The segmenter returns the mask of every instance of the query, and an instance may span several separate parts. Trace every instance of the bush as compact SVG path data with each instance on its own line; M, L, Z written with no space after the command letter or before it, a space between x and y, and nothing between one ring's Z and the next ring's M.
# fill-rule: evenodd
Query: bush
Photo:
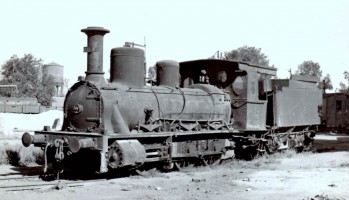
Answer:
M25 147L19 144L12 145L7 143L4 143L4 145L0 146L0 164L9 164L15 166L27 166L33 164L39 164L43 163L44 158L43 152L40 148L31 146L29 147Z
M344 198L331 198L326 195L317 195L313 198L307 198L307 200L342 200L343 199L344 200Z

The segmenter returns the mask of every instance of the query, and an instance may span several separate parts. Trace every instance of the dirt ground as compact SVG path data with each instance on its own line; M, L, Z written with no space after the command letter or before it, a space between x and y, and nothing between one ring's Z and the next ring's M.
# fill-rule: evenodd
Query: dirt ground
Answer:
M117 199L157 200L166 199L180 200L185 199L226 199L249 200L254 199L277 200L281 199L285 200L336 199L349 199L349 137L328 134L316 136L314 147L314 153L309 152L300 154L288 151L283 153L259 158L252 161L239 161L235 160L227 161L218 166L210 167L188 168L178 172L163 173L155 170L147 172L144 176L135 176L123 178L111 179L106 181L90 182L77 187L64 187L60 190L48 189L29 191L10 191L0 190L0 200L12 200L16 199L35 200L41 199L72 200L79 199L83 200L96 199L102 200ZM22 126L14 121L19 121L17 116L12 117L7 115L2 117L8 121L1 120L0 128L3 137L17 133L12 130L22 130L27 127ZM32 120L34 126L30 129L36 129L52 122L54 118L47 120L44 114ZM12 166L6 165L0 165L0 179L11 173L18 173L19 170ZM19 136L5 142L12 143L20 143ZM0 185L17 184L12 181L11 183L1 182ZM318 194L321 197L315 198ZM326 196L330 198L320 198Z
M260 199L272 200L287 199L310 199L316 197L316 195L327 196L332 199L349 199L349 152L304 153L298 154L291 152L286 152L281 154L277 154L249 161L230 161L218 166L210 167L188 168L178 172L162 173L155 170L147 172L144 176L135 176L104 181L87 183L82 186L72 188L70 187L64 187L60 190L50 189L31 191L0 191L0 200L26 199L27 200L50 199L81 199L85 200L92 199L136 199L140 200L161 199L172 199L176 200L185 199L237 199L241 200ZM2 165L0 168L0 175L4 175L13 170L12 166Z

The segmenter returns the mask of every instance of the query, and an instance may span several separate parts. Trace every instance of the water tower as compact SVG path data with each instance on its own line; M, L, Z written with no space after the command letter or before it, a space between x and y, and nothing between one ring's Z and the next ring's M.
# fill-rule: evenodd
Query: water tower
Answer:
M63 93L64 78L63 75L63 66L58 64L54 62L50 62L52 63L45 64L43 65L42 70L42 77L46 77L50 76L52 77L56 87L56 95L62 95Z

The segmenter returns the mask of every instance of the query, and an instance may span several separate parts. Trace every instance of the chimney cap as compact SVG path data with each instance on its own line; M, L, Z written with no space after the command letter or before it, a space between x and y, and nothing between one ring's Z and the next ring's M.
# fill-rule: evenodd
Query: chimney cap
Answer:
M89 26L91 27L88 27L84 29L81 30L81 32L83 32L87 34L87 35L91 35L100 34L105 35L105 34L110 32L109 30L102 27L93 26Z

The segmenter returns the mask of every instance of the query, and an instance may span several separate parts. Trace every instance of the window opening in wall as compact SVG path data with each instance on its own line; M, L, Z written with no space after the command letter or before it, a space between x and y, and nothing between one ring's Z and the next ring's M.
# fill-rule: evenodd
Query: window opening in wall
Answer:
M336 103L336 109L337 111L341 111L342 109L342 101L337 100Z

